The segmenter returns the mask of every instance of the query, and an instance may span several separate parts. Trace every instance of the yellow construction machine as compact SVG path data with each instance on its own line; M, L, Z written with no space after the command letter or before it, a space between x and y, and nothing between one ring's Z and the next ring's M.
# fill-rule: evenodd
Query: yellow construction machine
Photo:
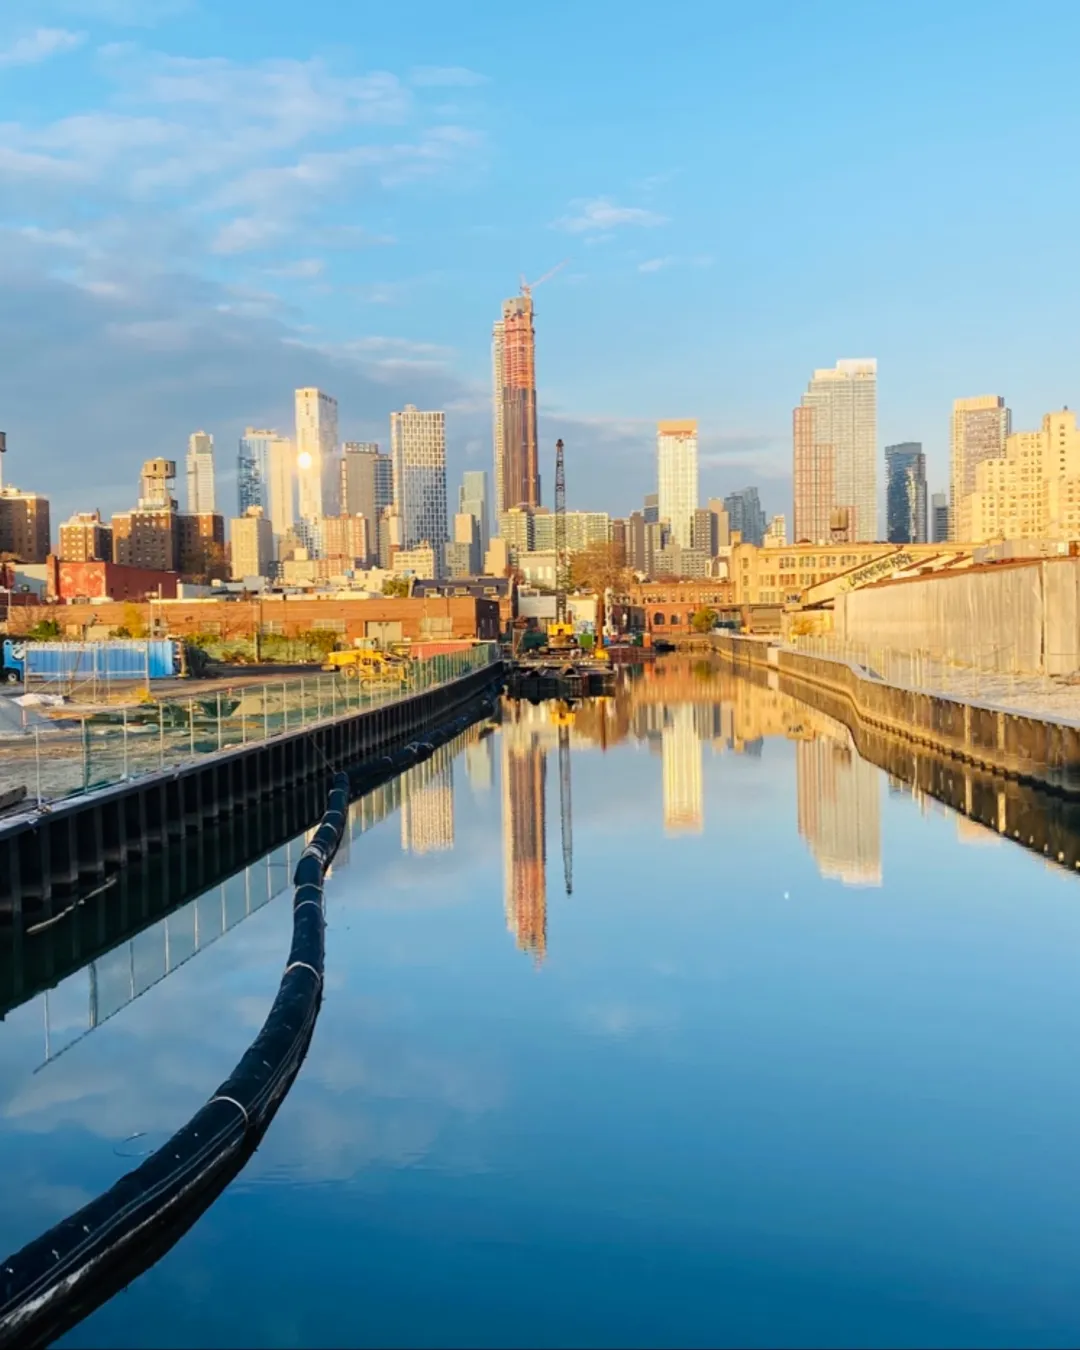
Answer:
M322 668L327 671L337 672L347 679L360 679L363 683L390 682L403 683L408 679L410 663L402 657L370 647L354 647L350 649L330 652Z

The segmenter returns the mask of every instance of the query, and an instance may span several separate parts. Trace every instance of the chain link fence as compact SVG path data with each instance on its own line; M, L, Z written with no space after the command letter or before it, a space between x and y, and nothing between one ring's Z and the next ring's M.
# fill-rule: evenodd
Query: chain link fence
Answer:
M483 644L410 662L402 678L362 679L331 673L223 685L187 698L170 696L87 716L76 730L58 731L36 727L30 735L0 745L0 789L24 786L30 799L40 803L88 791L177 766L198 757L261 741L332 719L396 703L493 664L500 657L497 643Z

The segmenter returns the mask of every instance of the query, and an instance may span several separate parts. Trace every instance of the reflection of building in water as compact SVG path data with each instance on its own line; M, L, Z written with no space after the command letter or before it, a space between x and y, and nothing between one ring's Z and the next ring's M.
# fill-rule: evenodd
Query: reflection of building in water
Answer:
M882 881L880 826L880 774L876 767L861 759L850 740L837 733L798 742L796 756L799 833L804 837L823 877L839 879L847 885L880 886Z
M467 777L472 788L477 793L490 791L493 779L494 745L494 737L490 735L467 745L465 755Z
M508 929L515 935L518 946L542 959L546 951L546 755L537 713L545 711L526 704L508 705L502 732L502 805L503 815L505 906Z
M416 854L451 850L454 844L453 757L457 746L452 742L437 748L431 756L402 775L401 842L403 851Z
M696 722L694 705L681 704L665 709L662 737L662 757L664 824L666 832L701 832L703 825L702 796L702 742Z

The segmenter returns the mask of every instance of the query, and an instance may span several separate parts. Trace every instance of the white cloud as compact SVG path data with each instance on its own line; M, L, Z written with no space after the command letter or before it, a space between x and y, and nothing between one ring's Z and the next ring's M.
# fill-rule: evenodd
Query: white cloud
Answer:
M282 227L274 221L256 216L236 217L221 227L214 236L211 245L212 252L223 255L232 255L253 251L273 242L283 234Z
M587 200L577 200L571 204L571 213L560 218L554 222L554 227L574 234L596 234L624 226L653 227L667 223L667 217L645 208L621 206L608 197L599 197Z
M86 35L59 28L39 28L18 39L9 47L0 52L0 67L8 67L39 64L53 56L74 50L83 44Z
M319 258L307 258L273 268L267 269L270 275L288 279L313 279L321 276L325 269L325 263Z
M487 77L464 67L453 66L449 67L424 66L414 68L410 73L410 82L418 87L446 88L451 87L473 87L487 83Z
M638 264L638 271L642 273L653 273L670 267L675 261L674 256L669 255L650 259Z

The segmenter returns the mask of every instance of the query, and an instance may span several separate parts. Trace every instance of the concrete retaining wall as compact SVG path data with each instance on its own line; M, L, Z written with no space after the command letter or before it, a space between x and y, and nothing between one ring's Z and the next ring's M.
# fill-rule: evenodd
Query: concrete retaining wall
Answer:
M736 666L777 671L792 683L794 693L801 684L824 690L839 697L839 712L834 712L853 729L859 723L908 739L983 768L1080 798L1080 723L1053 721L1012 711L894 686L867 677L859 668L848 663L769 647L763 643L735 637L716 637L713 645Z
M1015 565L994 565L946 576L901 581L837 596L833 628L840 639L906 651L937 651L962 664L1008 672L1059 675L1080 671L1080 559L1062 558Z

